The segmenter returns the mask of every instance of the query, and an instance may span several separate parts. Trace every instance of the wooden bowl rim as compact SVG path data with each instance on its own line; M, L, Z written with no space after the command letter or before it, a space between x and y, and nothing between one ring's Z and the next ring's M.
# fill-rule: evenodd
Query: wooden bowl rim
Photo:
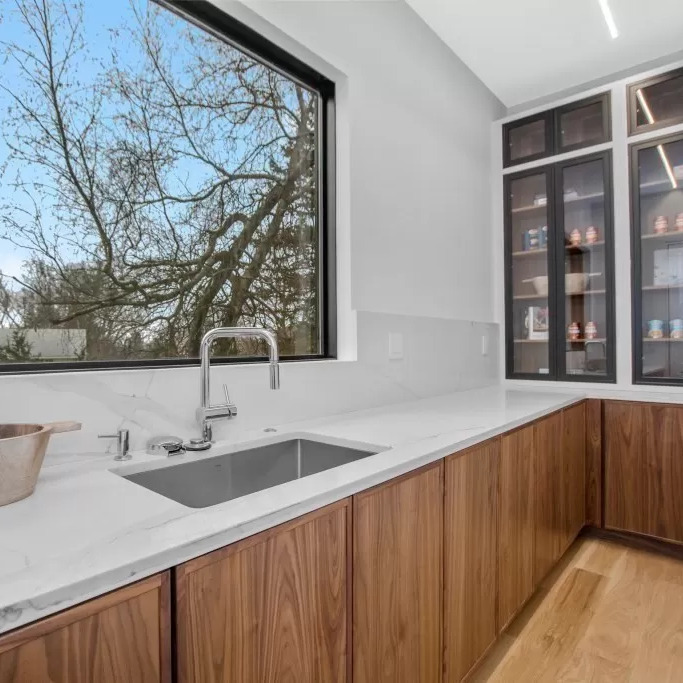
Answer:
M38 429L29 433L8 437L0 437L0 443L16 439L21 439L36 436L52 429L52 425L48 425L39 423L0 423L0 431L4 427L34 427Z

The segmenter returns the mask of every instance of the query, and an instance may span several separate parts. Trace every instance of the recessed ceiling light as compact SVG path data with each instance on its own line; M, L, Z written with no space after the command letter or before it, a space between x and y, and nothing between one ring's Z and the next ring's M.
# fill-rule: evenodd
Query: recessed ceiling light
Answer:
M619 36L619 32L616 26L616 24L607 0L598 0L601 9L610 34L613 40Z

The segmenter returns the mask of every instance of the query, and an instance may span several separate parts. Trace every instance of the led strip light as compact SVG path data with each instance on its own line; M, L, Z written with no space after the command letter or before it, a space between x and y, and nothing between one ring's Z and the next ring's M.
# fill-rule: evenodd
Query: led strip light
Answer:
M670 162L662 145L660 144L657 149L673 189L678 189L677 181ZM656 121L641 89L636 90L636 96L650 125Z

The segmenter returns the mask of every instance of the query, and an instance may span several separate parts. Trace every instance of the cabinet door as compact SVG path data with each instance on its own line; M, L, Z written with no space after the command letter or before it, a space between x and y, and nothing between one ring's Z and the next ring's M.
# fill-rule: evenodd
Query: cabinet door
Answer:
M683 543L683 506L680 501L683 487L683 407L670 405L608 401L604 407L605 468L605 527L639 533Z
M533 459L534 465L534 511L535 515L534 534L534 585L538 584L559 559L564 539L564 525L562 519L563 466L564 462L562 436L562 413L558 412L535 423L533 427L534 433Z
M633 324L635 381L640 384L683 385L683 291L681 276L681 260L683 249L683 134L677 134L632 145L631 152L633 274L634 278Z
M559 554L562 555L575 539L586 523L586 486L585 482L586 462L586 404L582 403L563 410L562 417L562 446L561 450L563 462L561 478L560 514L561 528Z
M501 443L499 496L499 564L498 578L499 594L499 629L503 630L534 591L534 536L535 516L534 501L535 497L534 474L534 427L529 426L503 436Z
M614 296L611 177L611 152L608 151L555 164L557 207L556 215L557 255L556 266L559 303L557 310L558 333L561 352L558 357L559 365L559 378L571 381L579 377L589 377L597 381L614 380L615 376Z
M353 683L440 683L442 673L443 467L442 462L429 468L354 496L353 573Z
M500 449L500 438L496 438L445 460L444 560L444 683L455 683L461 681L486 652L497 636L497 554L498 477Z
M503 159L505 167L539 159L552 154L553 144L552 112L548 111L543 113L505 124L503 128Z
M177 636L178 680L182 683L270 683L289 681L300 683L341 683L347 680L347 540L348 502L343 501L182 565L177 570Z
M555 136L557 153L563 153L607 142L611 139L611 127L610 96L608 92L590 98L567 104L555 110L556 132Z
M171 683L170 653L170 595L168 574L164 573L126 587L0 637L0 682L5 683L119 683L126 681L141 683Z
M536 378L555 375L555 351L553 326L555 318L555 271L551 257L554 252L554 203L552 199L552 170L547 168L512 174L505 177L506 331L506 343L507 377L512 378Z

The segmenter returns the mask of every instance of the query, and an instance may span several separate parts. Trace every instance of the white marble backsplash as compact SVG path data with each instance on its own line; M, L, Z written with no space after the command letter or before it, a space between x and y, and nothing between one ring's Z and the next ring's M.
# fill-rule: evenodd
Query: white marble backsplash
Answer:
M230 440L245 432L277 424L337 414L494 384L500 381L497 344L498 336L497 324L364 312L357 312L358 350L357 361L324 361L281 364L281 390L269 391L267 368L260 365L213 366L211 379L214 401L222 400L222 383L226 383L240 411L236 419L215 424L215 438ZM52 454L111 453L113 444L97 439L98 433L112 433L122 427L130 430L132 450L142 449L150 436L171 433L186 439L198 432L193 413L198 405L199 371L197 367L140 370L122 370L6 376L0 377L0 422L42 422L71 419L82 421L83 431L56 436L50 442L47 465ZM404 357L400 360L389 360L389 333L403 335ZM482 335L488 336L488 355L482 355Z

